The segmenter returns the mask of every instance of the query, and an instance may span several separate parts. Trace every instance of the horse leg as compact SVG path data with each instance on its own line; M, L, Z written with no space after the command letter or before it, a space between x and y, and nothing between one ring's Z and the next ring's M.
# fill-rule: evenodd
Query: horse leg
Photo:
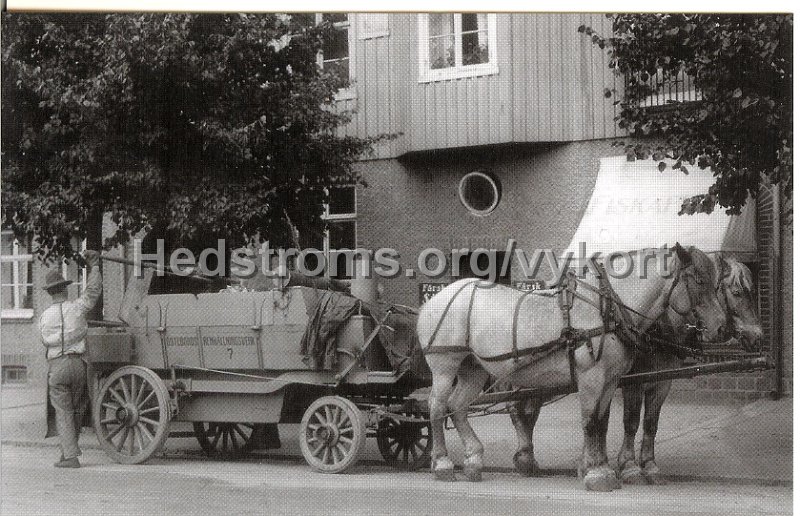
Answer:
M432 441L431 460L431 469L437 480L455 481L454 465L448 456L444 433L444 424L448 411L448 401L454 389L454 383L462 358L447 354L441 355L431 355L426 358L432 374L432 385L429 397L429 407L431 423L431 437Z
M644 394L642 385L636 384L623 387L624 413L623 417L625 434L622 446L618 455L618 467L621 480L627 484L646 484L647 482L639 465L636 461L635 452L635 440L639 427L641 410Z
M469 406L477 398L489 375L483 368L475 364L469 358L462 363L457 376L457 382L449 400L448 405L452 413L452 419L464 446L464 473L469 481L477 482L481 480L481 473L483 466L483 458L484 448L468 421L467 415Z
M584 444L579 473L584 472L583 482L586 489L592 491L611 491L619 486L619 482L614 471L609 467L605 446L605 441L611 400L616 387L616 382L608 382L605 378L605 372L596 367L578 376L578 394L581 404L581 416L584 435Z
M661 409L671 389L671 381L662 381L645 385L645 411L643 421L643 436L640 454L640 463L645 477L650 484L661 485L667 483L655 462L654 451L654 443Z
M541 398L534 397L529 399L515 402L511 410L510 415L517 435L518 443L518 448L513 458L516 471L524 476L536 476L539 472L539 466L534 457L532 435L535 424L538 418L542 403Z

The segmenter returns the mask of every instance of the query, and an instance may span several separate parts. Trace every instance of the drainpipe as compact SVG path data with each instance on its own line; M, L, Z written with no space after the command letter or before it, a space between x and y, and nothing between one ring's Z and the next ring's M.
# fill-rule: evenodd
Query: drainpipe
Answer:
M783 360L783 295L782 230L782 200L780 186L774 185L774 215L773 220L772 279L773 283L772 294L772 348L775 367L775 378L774 389L771 393L771 399L778 400L783 394L783 371L784 367Z

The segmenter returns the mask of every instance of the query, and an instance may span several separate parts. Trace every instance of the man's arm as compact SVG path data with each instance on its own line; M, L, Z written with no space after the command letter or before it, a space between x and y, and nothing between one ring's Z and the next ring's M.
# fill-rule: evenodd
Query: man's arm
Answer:
M90 270L86 287L76 303L80 306L83 312L87 313L92 310L102 293L102 278L100 270L100 265L99 254L95 251L86 251L85 256L87 266Z

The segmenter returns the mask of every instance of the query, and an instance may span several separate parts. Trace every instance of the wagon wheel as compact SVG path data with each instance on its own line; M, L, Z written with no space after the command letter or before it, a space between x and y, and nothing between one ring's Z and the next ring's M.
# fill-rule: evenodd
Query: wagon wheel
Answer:
M349 400L335 396L326 396L315 400L305 412L301 422L300 445L303 456L311 467L320 472L329 473L339 473L356 463L366 435L365 422L360 410Z
M193 425L195 436L205 453L212 456L224 456L235 457L243 455L255 449L257 444L264 434L264 424L213 422L205 423L196 421Z
M137 464L147 460L162 447L169 433L169 423L172 416L169 399L169 392L160 377L147 368L136 366L125 366L113 372L105 381L101 387L94 404L94 426L100 445L109 456L118 463L129 464Z
M430 464L430 454L432 446L431 435L431 426L429 422L418 422L402 421L388 417L380 419L377 428L377 442L380 453L386 462L391 466L401 469L411 471L421 468L427 468Z

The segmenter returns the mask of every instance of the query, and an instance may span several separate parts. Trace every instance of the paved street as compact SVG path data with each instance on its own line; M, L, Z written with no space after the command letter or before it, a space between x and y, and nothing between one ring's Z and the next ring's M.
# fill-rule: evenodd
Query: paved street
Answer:
M482 483L434 483L427 472L401 473L373 463L357 466L351 474L331 476L314 473L299 460L251 459L239 461L217 461L180 458L155 459L145 465L126 466L113 463L99 450L86 450L82 459L85 467L79 470L57 470L51 466L57 452L54 448L6 446L2 449L2 497L0 512L5 515L39 514L43 515L140 514L414 514L663 514L698 512L706 514L790 514L793 493L790 487L767 486L706 482L674 482L666 486L627 486L613 493L585 493L575 479L564 476L541 478L522 478L510 473L488 473Z

